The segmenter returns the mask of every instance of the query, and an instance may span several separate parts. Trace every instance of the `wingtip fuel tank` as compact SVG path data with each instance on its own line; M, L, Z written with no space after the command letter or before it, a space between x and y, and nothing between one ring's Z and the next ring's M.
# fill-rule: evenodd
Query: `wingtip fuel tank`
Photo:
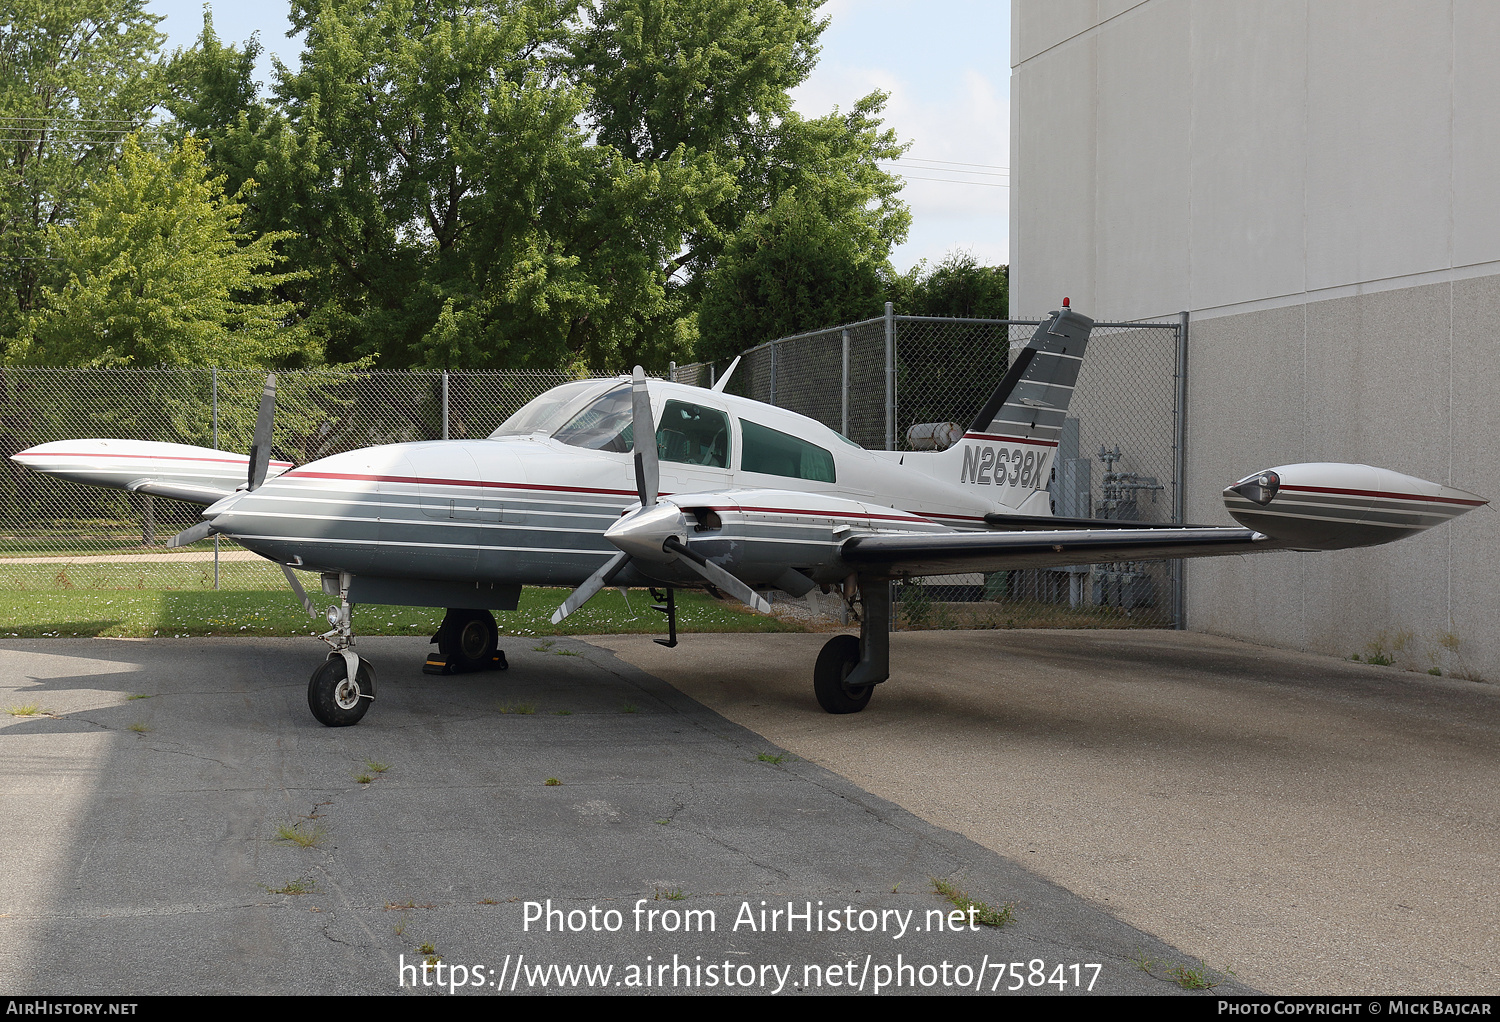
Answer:
M1249 475L1223 490L1225 506L1235 521L1296 549L1329 550L1379 545L1421 532L1489 502L1470 492L1385 469L1364 465L1333 463L1308 463L1276 467Z

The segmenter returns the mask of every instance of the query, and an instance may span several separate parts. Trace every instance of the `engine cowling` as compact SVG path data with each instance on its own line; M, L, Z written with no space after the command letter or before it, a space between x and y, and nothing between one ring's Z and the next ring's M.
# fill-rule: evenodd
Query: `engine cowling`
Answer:
M1272 468L1246 477L1222 491L1227 510L1240 523L1301 550L1329 550L1378 545L1400 539L1447 521L1489 502L1473 493L1365 464L1307 463Z

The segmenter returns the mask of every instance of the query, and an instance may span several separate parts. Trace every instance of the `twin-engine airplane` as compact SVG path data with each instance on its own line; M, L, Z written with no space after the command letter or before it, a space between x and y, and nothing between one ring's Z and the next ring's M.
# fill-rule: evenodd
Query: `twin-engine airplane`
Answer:
M492 610L514 610L523 585L576 587L552 617L557 623L606 586L662 587L675 645L674 588L707 588L768 612L763 593L775 589L797 596L836 586L860 611L860 636L837 635L824 646L813 669L816 698L829 713L858 712L888 675L889 580L943 574L1282 550L1329 550L1382 544L1419 532L1487 502L1465 491L1364 465L1299 464L1254 473L1223 490L1228 511L1245 528L1169 526L1052 516L1045 487L1093 322L1066 307L1043 322L957 444L938 452L868 452L814 419L722 392L728 373L712 391L648 378L638 366L632 378L581 381L554 388L523 407L486 439L406 443L353 451L298 466L269 461L276 381L268 378L250 457L184 445L120 440L78 440L40 445L13 457L37 472L204 504L203 521L172 540L178 547L219 533L280 564L310 614L317 615L291 568L321 573L323 592L340 600L327 611L329 657L311 676L307 697L314 716L328 727L356 724L374 698L373 669L355 653L350 611L358 603L446 607L431 666L450 672L505 665Z

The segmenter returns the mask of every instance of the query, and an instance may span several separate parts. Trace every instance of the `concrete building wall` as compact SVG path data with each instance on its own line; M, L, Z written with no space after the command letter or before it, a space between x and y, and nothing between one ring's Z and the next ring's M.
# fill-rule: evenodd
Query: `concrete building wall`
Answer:
M1228 524L1218 491L1243 474L1281 463L1328 460L1371 463L1500 498L1500 460L1488 448L1500 422L1500 88L1500 5L1487 0L1402 0L1373 5L1356 0L1013 0L1011 306L1021 315L1053 308L1064 294L1083 312L1113 320L1193 314L1189 354L1187 519ZM1483 508L1422 536L1376 550L1196 561L1188 566L1189 627L1348 656L1382 640L1410 662L1500 678L1500 619L1494 589L1500 570L1500 516Z

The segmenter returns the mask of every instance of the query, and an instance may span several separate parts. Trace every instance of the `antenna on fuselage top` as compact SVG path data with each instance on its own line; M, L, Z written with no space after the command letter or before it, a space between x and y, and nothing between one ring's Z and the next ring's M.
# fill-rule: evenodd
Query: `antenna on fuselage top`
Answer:
M723 392L725 386L731 377L741 360L741 356L736 356L722 376L717 380L711 388L712 392Z

